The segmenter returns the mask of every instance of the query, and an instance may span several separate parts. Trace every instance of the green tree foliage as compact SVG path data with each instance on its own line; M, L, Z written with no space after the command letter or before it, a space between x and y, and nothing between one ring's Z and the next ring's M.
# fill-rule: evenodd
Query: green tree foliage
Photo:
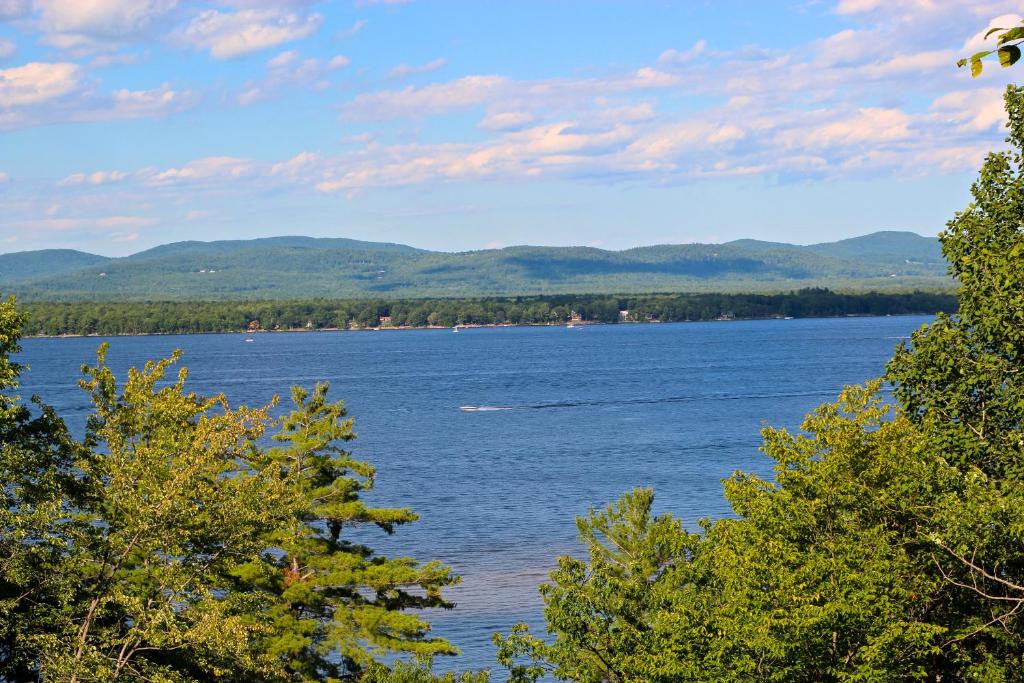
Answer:
M935 562L944 576L981 601L986 611L976 617L977 638L992 638L992 649L1017 648L1018 660L1024 632L1019 618L1024 612L1024 363L1024 171L1024 89L1010 87L1006 95L1010 151L989 155L972 190L973 202L950 222L942 238L952 273L963 283L959 316L941 316L912 336L911 346L900 349L888 368L901 404L961 477L955 499L942 509L942 517L930 524L933 542L941 548Z
M0 680L35 680L41 641L61 625L60 602L75 589L73 579L62 573L65 548L61 530L70 525L61 502L72 483L68 474L81 449L69 436L62 421L49 408L36 400L34 413L16 396L19 375L24 368L10 359L17 351L20 328L25 318L11 299L0 303L0 494L4 498L0 512Z
M293 505L288 520L262 536L265 547L258 561L236 568L238 577L274 599L265 615L273 626L262 646L302 680L322 680L360 671L373 662L375 656L394 651L426 655L458 653L446 640L429 637L429 626L420 615L402 610L454 606L442 598L441 589L458 581L449 568L436 562L421 564L409 558L389 559L374 555L372 549L344 538L342 531L371 524L390 534L399 526L418 519L410 509L369 508L359 499L360 493L373 487L375 471L371 464L356 460L336 444L355 438L342 403L327 401L327 384L318 384L311 394L297 386L291 393L296 408L281 421L281 431L273 438L283 445L252 454L249 461L257 472L268 468L280 474Z
M222 396L204 397L185 391L186 370L166 376L178 356L131 370L121 386L105 363L105 345L81 382L93 405L84 441L72 440L60 419L40 402L32 409L13 394L21 368L11 361L24 317L10 300L0 305L0 483L4 498L0 522L0 681L320 681L358 678L371 666L378 680L431 676L427 668L411 666L392 670L375 665L374 658L387 653L444 654L455 652L446 641L430 636L427 622L404 609L449 606L440 591L457 580L447 567L405 558L390 560L342 536L356 526L370 524L389 532L417 518L410 510L369 508L359 496L373 485L374 469L338 447L354 437L342 404L328 400L326 384L309 393L294 389L295 409L278 422L269 417L271 408L232 408ZM276 447L265 447L261 438L272 425L280 424Z
M950 222L941 239L954 276L962 283L960 314L938 317L898 349L885 374L894 389L894 404L883 401L881 380L845 390L836 403L824 405L806 418L799 433L765 429L763 451L775 461L773 481L738 472L724 484L735 517L702 524L696 536L668 517L651 517L650 492L630 493L617 506L579 521L581 534L590 551L589 563L564 557L543 592L550 642L519 626L507 637L497 636L500 661L509 667L514 681L533 681L547 671L564 680L623 683L637 681L875 681L931 680L1024 681L1024 321L1024 89L1008 89L1011 152L990 155L972 189L974 201Z
M590 563L571 557L560 558L558 567L551 575L552 583L541 586L548 629L556 637L552 643L530 635L524 624L516 627L508 638L496 636L499 662L510 668L512 681L531 681L549 673L560 679L587 682L666 681L684 679L690 664L681 652L700 647L702 638L692 627L701 620L696 613L684 615L667 608L682 601L686 585L703 582L700 563L693 555L702 548L698 535L687 533L670 515L652 516L653 491L641 488L624 496L616 504L577 520L579 534L589 551ZM525 657L529 663L518 663Z
M956 295L936 292L869 293L841 293L822 288L807 288L783 294L674 294L631 296L586 295L474 299L370 300L313 300L303 301L152 303L28 303L29 319L24 330L31 335L94 334L103 335L226 332L246 331L254 320L265 330L360 329L381 327L381 316L390 316L390 327L452 326L456 324L509 325L540 325L565 323L575 311L584 321L606 323L660 321L666 322L712 320L722 317L741 319L859 315L930 314L956 311Z

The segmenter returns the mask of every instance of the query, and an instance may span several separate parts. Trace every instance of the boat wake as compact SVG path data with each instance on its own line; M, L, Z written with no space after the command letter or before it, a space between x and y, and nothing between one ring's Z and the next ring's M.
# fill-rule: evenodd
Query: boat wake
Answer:
M840 390L833 391L789 392L750 394L732 394L698 395L608 400L583 400L530 404L500 406L484 405L463 405L458 408L464 412L484 412L513 411L612 406L658 404L721 401L786 398L817 398L834 399ZM891 393L891 387L886 386L882 388L882 393Z

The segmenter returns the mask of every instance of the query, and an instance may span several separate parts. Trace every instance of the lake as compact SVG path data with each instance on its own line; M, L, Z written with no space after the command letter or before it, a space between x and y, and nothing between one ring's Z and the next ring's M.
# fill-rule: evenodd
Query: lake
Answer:
M770 463L758 450L762 425L797 427L805 413L836 395L843 385L878 376L897 343L929 319L922 316L565 327L490 328L442 330L257 334L251 344L241 334L113 338L107 362L122 376L127 367L183 349L192 389L204 393L225 392L233 403L262 404L278 393L287 398L289 385L329 380L333 397L344 399L356 424L355 455L378 466L377 488L367 497L373 504L411 506L423 519L390 537L374 533L371 544L382 553L443 560L463 576L463 584L451 592L458 608L429 615L436 631L456 643L465 654L439 663L444 669L494 666L491 634L520 621L543 625L537 588L560 554L577 552L574 518L638 485L656 488L658 511L671 511L691 526L699 517L728 515L719 482L737 468L770 476ZM22 360L32 366L24 378L25 395L37 391L80 432L90 405L75 383L81 364L92 361L99 338L25 339ZM468 412L462 405L488 409Z

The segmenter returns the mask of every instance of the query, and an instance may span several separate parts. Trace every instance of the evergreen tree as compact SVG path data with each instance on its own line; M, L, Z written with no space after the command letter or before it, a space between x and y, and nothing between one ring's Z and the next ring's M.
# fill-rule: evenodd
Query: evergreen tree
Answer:
M232 408L222 396L203 397L185 390L186 370L170 381L165 375L180 355L131 370L121 386L105 362L105 344L81 383L94 405L83 442L74 440L58 417L42 403L27 407L14 393L22 368L12 361L24 319L10 299L0 305L0 489L4 498L0 519L0 681L325 681L339 678L406 681L434 680L429 666L401 665L391 670L375 662L386 653L447 654L456 652L444 639L429 637L429 625L409 608L449 607L440 590L458 580L446 566L405 558L387 559L344 537L341 531L369 523L389 532L417 518L409 509L368 508L358 497L374 483L374 469L337 447L354 436L342 404L327 401L325 384L310 393L294 388L295 410L278 422L270 417L271 408ZM279 422L278 446L265 448L261 437ZM487 677L468 675L461 680L478 683Z
M281 446L253 452L249 461L255 470L275 469L292 503L288 519L261 536L265 546L258 561L236 568L239 578L271 598L272 603L263 616L273 627L260 648L280 660L286 669L301 680L322 680L357 675L373 662L375 656L397 651L425 655L458 653L446 640L429 636L429 624L418 615L404 610L454 606L443 598L441 589L458 581L449 568L436 562L421 564L409 558L390 559L375 555L372 549L345 537L343 532L371 524L389 534L418 518L410 509L369 508L358 497L374 485L375 469L368 463L355 459L338 445L355 438L343 403L327 401L327 384L318 384L312 393L293 387L294 410L281 420L281 430L274 438Z

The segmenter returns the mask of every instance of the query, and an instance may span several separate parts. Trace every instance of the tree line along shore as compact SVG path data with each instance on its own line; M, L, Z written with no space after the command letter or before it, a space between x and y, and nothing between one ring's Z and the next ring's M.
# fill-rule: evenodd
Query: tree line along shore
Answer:
M595 323L674 322L717 320L951 313L957 310L957 295L947 292L892 292L842 293L819 287L778 294L687 294L540 296L523 297L395 300L373 299L264 301L152 302L35 302L24 305L29 317L23 333L30 336L210 333L267 330L309 330L452 327L458 325L548 325L572 322Z

